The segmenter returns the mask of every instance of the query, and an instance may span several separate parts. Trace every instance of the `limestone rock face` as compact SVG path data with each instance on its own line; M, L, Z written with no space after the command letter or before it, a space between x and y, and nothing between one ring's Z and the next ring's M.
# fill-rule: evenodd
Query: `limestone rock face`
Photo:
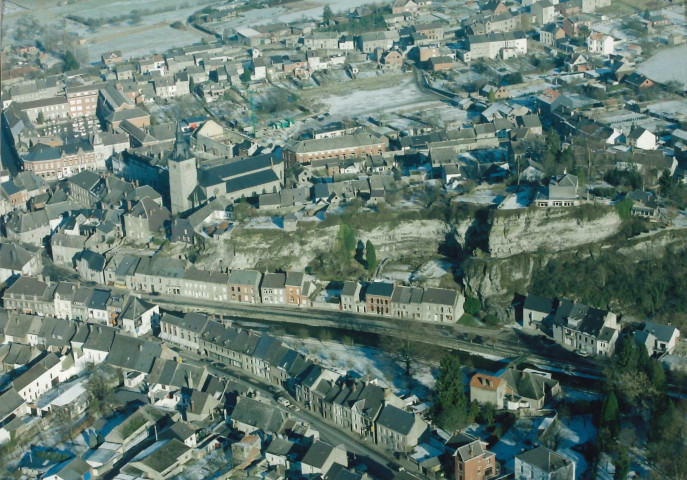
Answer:
M542 251L547 252L556 252L604 240L618 233L621 222L614 209L595 210L591 212L586 212L578 207L555 209L528 208L515 213L498 211L494 216L489 236L489 252L491 257L505 257L522 253Z

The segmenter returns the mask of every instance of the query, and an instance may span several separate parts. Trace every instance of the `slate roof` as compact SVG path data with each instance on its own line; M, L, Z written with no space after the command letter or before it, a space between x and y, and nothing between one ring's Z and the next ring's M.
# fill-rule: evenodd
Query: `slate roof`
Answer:
M323 441L315 441L310 447L303 458L301 463L317 468L322 468L334 450L335 447Z
M266 273L263 277L261 288L282 289L285 287L286 279L286 274L282 273Z
M671 326L658 324L653 322L646 322L644 326L643 331L648 332L654 335L659 341L667 343L671 341L676 332L677 332L679 336L679 332L676 328Z
M391 298L391 302L395 303L408 304L420 304L422 300L423 292L422 288L415 287L397 286L394 290Z
M427 288L424 292L422 299L422 303L445 305L451 306L455 305L458 294L455 290L435 288Z
M24 266L31 261L35 254L15 243L8 243L2 242L0 245L0 268L17 271L21 271Z
M528 464L535 466L541 470L548 473L552 473L570 464L571 460L556 453L545 447L538 447L520 454L515 457Z
M14 411L24 403L23 398L17 393L16 389L12 387L8 389L0 395L0 421L2 421Z
M376 423L392 431L406 436L411 431L416 419L414 414L400 409L392 405L388 404L385 405L376 421Z
M161 345L156 343L145 340L117 334L114 338L107 360L108 364L128 370L132 370L144 373L150 373L154 363L161 353Z
M553 310L553 299L532 294L529 294L526 298L523 307L524 309L543 313L550 314Z
M235 408L231 416L232 421L236 421L241 423L246 424L266 432L278 433L281 429L284 422L284 415L280 409L276 409L272 406L247 397L239 397Z
M370 295L387 297L391 297L393 293L394 288L394 284L389 282L385 282L371 282L367 287L365 294L366 296Z
M231 272L229 279L229 284L242 285L248 285L252 286L258 283L260 278L260 273L256 271L250 270L235 270Z
M278 175L271 169L257 172L230 179L226 183L226 193L232 193L237 192L242 190L254 188L259 186L279 180Z

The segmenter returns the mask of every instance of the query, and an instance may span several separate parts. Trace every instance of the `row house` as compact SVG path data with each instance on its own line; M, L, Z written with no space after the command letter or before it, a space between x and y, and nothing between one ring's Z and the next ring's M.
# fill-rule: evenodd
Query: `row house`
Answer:
M55 120L68 118L70 114L69 104L65 96L56 96L53 97L25 102L15 104L17 109L26 113L30 121L36 123L41 114L43 120Z
M184 280L181 284L181 295L187 297L209 299L207 300L226 302L228 298L227 287L229 277L227 274L219 272L209 272L192 267L184 272Z
M55 290L58 285L45 282L33 277L22 276L3 293L3 304L4 308L18 311L29 314L44 315L54 316L55 310L53 299Z
M469 52L463 54L463 59L466 61L474 60L480 58L487 58L494 59L498 57L505 59L511 58L515 56L527 54L527 37L523 31L514 31L503 33L493 33L481 35L472 35L468 37L469 48Z
M69 177L85 170L95 170L105 165L100 165L96 160L95 152L90 142L80 142L78 143L68 143L59 148L49 146L42 144L38 144L26 155L22 159L24 170L32 172L38 176L47 179L60 179Z
M299 306L308 304L308 297L310 282L306 280L304 272L287 272L287 275L285 283L286 297L286 303L292 305L297 305Z
M265 273L260 288L262 303L269 304L286 304L286 274L282 273Z
M259 272L250 270L246 271L235 270L230 273L228 284L229 301L233 301L247 303L260 303L260 292L259 288L261 279L261 275Z
M35 364L18 377L12 381L12 386L17 393L22 397L24 401L33 403L42 395L60 382L60 373L62 370L62 363L59 357L53 353L49 353Z
M163 314L160 320L160 338L167 342L189 349L196 352L200 350L200 335L204 330L209 321L209 317L200 313L190 312L181 317L168 313Z
M363 156L378 155L384 152L388 147L388 139L365 133L357 133L355 134L328 138L304 140L291 143L286 146L283 151L283 159L291 165L298 163L310 164L312 161L331 158L337 158L341 160L349 158L355 158Z

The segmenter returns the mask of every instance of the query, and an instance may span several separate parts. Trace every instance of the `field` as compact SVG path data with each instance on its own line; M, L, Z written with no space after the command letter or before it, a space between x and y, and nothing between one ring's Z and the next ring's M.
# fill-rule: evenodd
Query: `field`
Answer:
M681 46L661 51L643 63L637 70L638 72L646 75L654 81L661 83L672 81L678 81L682 83L683 90L687 91L687 83L684 82L687 77L687 43Z

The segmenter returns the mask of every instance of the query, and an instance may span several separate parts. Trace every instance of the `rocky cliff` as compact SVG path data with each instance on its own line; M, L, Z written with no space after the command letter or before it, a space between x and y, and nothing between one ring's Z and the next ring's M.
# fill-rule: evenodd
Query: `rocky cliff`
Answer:
M558 209L544 209L535 207L521 210L496 211L493 217L489 234L488 248L491 257L505 257L522 253L542 251L547 252L557 252L604 240L617 234L621 223L616 211L611 207L585 205L581 207Z

